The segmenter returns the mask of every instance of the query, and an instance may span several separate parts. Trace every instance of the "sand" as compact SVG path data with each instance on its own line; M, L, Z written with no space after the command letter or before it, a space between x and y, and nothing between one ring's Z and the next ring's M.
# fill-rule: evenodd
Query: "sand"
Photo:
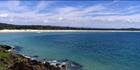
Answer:
M122 30L29 30L31 29L25 30L13 30L3 29L5 30L0 30L0 32L39 32L37 33L44 32L140 32L140 31L136 31Z

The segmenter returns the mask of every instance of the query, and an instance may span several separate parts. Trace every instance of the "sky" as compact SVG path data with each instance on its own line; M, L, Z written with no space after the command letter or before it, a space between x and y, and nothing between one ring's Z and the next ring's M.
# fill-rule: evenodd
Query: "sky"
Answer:
M93 0L95 1L90 0L86 1L82 0L67 0L69 1L61 0L28 0L5 0L1 0L0 3L0 22L3 23L15 24L22 25L42 25L61 26L78 27L105 28L140 28L140 1L138 0Z

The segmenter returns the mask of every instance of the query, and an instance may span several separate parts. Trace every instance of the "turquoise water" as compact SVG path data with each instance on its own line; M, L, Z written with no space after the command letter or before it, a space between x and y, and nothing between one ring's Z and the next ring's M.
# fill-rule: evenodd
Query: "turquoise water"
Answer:
M28 55L37 55L41 58L57 59L60 60L67 59L75 62L82 65L83 66L83 70L140 70L140 33L138 32L76 32L51 32L37 33L29 32L31 33L22 32L20 33L0 33L0 44L8 44L14 46L18 46L22 47L22 51L19 52Z

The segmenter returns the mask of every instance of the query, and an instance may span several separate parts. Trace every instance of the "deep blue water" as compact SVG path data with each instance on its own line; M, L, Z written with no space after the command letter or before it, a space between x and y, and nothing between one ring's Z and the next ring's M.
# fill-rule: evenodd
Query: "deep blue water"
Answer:
M51 32L37 33L29 32L31 33L22 32L20 33L0 33L0 44L6 44L14 46L20 46L22 49L23 50L19 52L21 53L32 56L33 55L37 55L41 58L57 59L60 60L67 59L73 61L82 65L83 66L83 70L140 70L140 33L138 32L76 32Z

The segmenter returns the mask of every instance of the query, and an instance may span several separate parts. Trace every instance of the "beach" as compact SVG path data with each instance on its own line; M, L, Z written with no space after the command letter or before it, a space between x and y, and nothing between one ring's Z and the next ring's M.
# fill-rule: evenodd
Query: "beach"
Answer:
M23 29L19 30L15 29L16 30L3 29L5 30L0 30L0 32L39 32L37 33L44 32L140 32L140 31L136 30L132 30L134 31L130 30L39 30L27 29L28 30Z

